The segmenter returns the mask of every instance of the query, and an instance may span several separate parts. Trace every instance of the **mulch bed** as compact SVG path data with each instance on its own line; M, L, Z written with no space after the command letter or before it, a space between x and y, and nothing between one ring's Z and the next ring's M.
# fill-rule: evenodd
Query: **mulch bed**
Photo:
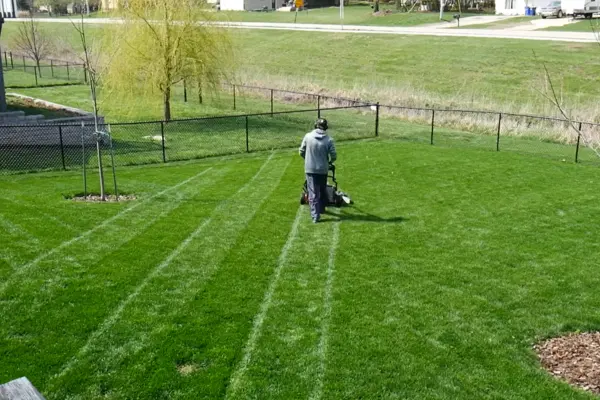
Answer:
M535 346L534 347L540 359L543 366L554 376L571 384L596 394L600 394L600 332L572 334L567 336L550 339Z
M105 202L114 202L129 201L136 200L136 195L119 195L117 200L117 197L113 195L105 195ZM88 202L102 202L100 195L95 194L91 194L86 196L75 196L71 198L73 201Z

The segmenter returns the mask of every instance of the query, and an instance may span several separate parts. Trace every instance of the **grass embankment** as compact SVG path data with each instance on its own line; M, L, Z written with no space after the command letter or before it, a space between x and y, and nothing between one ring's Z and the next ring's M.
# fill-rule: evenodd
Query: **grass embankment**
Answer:
M581 32L600 32L600 24L598 19L592 19L590 20L583 20L570 24L558 27L552 27L546 28L543 30L552 31L558 31Z
M546 63L553 77L555 85L566 106L576 117L587 120L596 120L599 114L596 98L600 84L596 78L600 72L600 62L596 56L597 45L589 44L470 38L408 37L389 35L330 34L315 32L232 30L237 45L240 80L261 85L305 90L313 92L319 91L395 104L497 110L545 114L556 114L556 109L538 92L546 90L541 62ZM65 41L77 41L72 29L66 24L45 24L44 29ZM9 43L17 25L8 22L3 30L3 40ZM538 59L533 56L534 49Z

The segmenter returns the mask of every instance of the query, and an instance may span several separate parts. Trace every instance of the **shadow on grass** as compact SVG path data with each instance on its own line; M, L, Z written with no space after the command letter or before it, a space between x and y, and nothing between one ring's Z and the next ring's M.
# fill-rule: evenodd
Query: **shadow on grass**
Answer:
M22 89L45 88L59 87L72 86L79 86L83 84L83 82L71 82L69 83L41 83L37 85L33 84L17 85L10 84L6 86L6 89Z
M334 218L332 219L323 220L322 222L355 221L364 222L389 223L401 223L407 221L407 218L401 216L395 217L391 217L387 218L378 216L364 211L354 206L349 206L352 208L346 209L341 209L341 213L334 214L330 211L327 211L324 213ZM349 210L354 210L358 212L349 212Z

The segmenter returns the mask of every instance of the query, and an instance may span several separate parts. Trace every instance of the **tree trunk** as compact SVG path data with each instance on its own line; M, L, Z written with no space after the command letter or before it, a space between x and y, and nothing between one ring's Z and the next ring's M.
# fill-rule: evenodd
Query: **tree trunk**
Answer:
M38 60L36 60L36 63L39 77L42 78L42 74L40 66L40 61Z
M379 11L379 0L375 0L374 9L374 13L380 12Z
M166 121L170 121L171 119L171 111L170 102L171 92L170 87L165 90L164 95L164 120Z
M4 82L3 73L4 72L0 71L0 112L5 112L6 110L5 86ZM0 51L0 69L2 64L1 49Z
M97 144L96 142L97 152L98 164L99 168L100 190L100 198L101 202L106 200L105 195L105 189L104 176L103 169L102 156L100 144L100 138L97 138ZM98 133L95 134L98 135Z

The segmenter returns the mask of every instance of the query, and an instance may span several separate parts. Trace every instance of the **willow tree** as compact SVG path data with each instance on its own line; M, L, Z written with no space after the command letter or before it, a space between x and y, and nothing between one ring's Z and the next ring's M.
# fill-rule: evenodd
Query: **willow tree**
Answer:
M204 0L128 0L123 2L122 15L124 23L114 26L113 40L116 51L111 60L104 82L109 94L118 98L134 96L162 101L164 119L168 121L172 118L171 101L174 86L184 81L200 89L215 90L220 87L221 82L229 77L232 64L232 45L226 30L219 25L212 23L212 17Z

